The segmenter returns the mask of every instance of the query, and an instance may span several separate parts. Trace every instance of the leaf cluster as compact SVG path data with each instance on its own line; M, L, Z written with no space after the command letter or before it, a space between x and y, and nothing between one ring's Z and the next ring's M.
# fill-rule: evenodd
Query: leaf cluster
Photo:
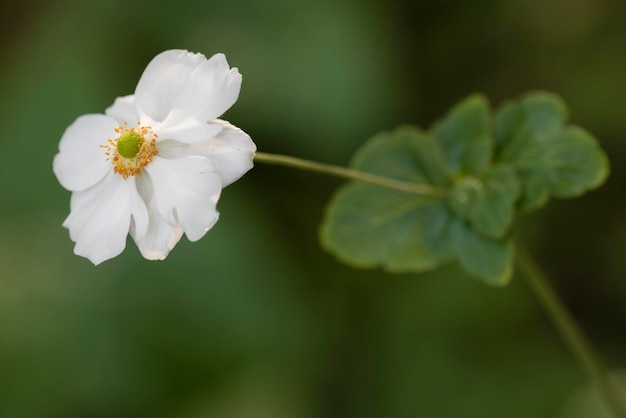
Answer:
M350 164L353 169L415 184L427 185L440 193L430 195L405 192L357 181L346 184L337 191L329 203L321 228L321 242L331 252L351 265L362 267L381 266L391 272L422 272L456 260L467 273L493 285L505 285L512 276L514 249L511 233L516 213L542 208L551 196L565 198L578 196L601 185L608 175L608 159L593 136L581 128L567 124L567 108L560 98L551 93L535 92L505 104L493 113L486 97L477 94L464 99L427 131L414 126L405 126L376 135L357 151Z

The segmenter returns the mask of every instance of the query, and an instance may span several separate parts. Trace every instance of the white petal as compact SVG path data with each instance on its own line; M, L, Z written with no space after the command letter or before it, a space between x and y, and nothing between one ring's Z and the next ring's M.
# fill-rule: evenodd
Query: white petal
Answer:
M125 122L132 126L134 126L139 119L134 104L134 95L129 95L116 98L115 103L106 109L105 114L115 119L119 125L123 125Z
M125 247L127 235L129 231L132 216L137 230L145 234L148 226L148 214L147 209L136 189L134 176L126 179L112 172L104 180L92 188L82 191L73 193L71 200L71 213L62 225L69 229L71 239L76 242L74 250L75 254L86 257L96 265L121 253Z
M156 208L151 208L150 213L148 232L142 238L136 238L133 233L133 238L143 257L149 260L161 260L165 259L171 250L179 241L183 234L183 229L179 226L173 227L167 223L163 217L156 210Z
M207 122L220 116L233 105L239 96L242 79L237 68L230 68L223 53L215 55L194 69L184 89L174 105L174 109L179 109L186 114L193 115L198 121Z
M173 226L169 225L160 214L157 209L153 191L152 182L147 173L137 181L138 190L143 198L147 203L149 216L149 225L146 233L142 236L136 233L135 229L131 227L131 234L140 251L144 258L151 260L162 260L168 255L171 249L175 246L182 236L183 230L179 225Z
M148 65L144 71L135 91L135 102L138 114L142 120L146 117L156 122L162 122L168 116L181 92L185 87L193 70L207 60L204 55L191 53L183 50L168 50L156 56Z
M88 114L80 117L66 129L61 139L59 147L60 152L55 157L53 163L53 170L62 186L70 191L78 191L86 189L98 183L107 173L112 171L112 163L106 160L105 150L99 146L107 144L107 140L117 137L114 130L119 124L112 118L104 115L94 114Z
M213 123L219 124L225 128L215 137L206 141L194 144L189 147L189 153L192 155L201 155L210 159L216 171L222 177L222 186L224 187L232 183L237 180L253 167L253 160L256 150L256 146L249 136L245 132L225 121L219 120L215 120Z
M223 54L216 54L208 60L202 55L179 50L172 50L160 54L152 60L142 75L135 92L135 101L139 116L143 121L145 116L155 122L164 122L169 126L191 118L201 122L207 122L218 117L234 104L238 97L241 85L241 76L236 68L230 68Z
M217 119L212 121L212 125L219 126L223 129L213 138L191 144L176 140L165 140L158 143L159 155L165 158L179 158L193 156L203 156L210 159L216 171L222 178L222 187L229 185L238 179L253 167L253 160L256 149L256 145L245 132L225 121Z
M158 142L171 139L185 143L193 143L207 140L216 136L224 127L219 124L211 124L204 122L200 122L191 117L174 122L174 120L168 118L165 123L157 125L153 130L158 136Z
M149 173L153 186L155 203L158 211L171 226L180 224L189 240L194 241L199 239L214 225L218 218L216 207L221 191L221 178L214 170L209 159L202 157L190 157L175 159L167 159L155 156L151 163L145 167L145 171Z

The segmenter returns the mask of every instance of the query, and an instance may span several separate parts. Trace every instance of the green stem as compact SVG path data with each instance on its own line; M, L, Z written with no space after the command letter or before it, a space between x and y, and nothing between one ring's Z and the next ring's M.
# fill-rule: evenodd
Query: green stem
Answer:
M624 403L620 399L619 395L609 376L605 366L588 338L558 297L544 274L524 247L517 244L517 263L527 279L530 286L540 301L558 329L565 342L576 358L581 366L593 381L609 409L615 417L626 418L626 411Z
M444 190L424 184L413 183L376 175L357 170L329 164L315 162L288 156L257 152L254 159L255 162L280 165L334 176L363 182L401 191L429 197L442 197L447 194Z
M530 285L558 329L567 345L596 386L603 398L608 408L615 417L626 418L626 407L620 398L617 390L610 378L603 363L589 340L577 323L567 310L550 285L546 277L527 251L522 246L518 244L517 259L519 266ZM258 152L255 156L255 162L280 165L307 171L315 172L367 183L414 194L439 198L447 196L445 190L423 184L419 184L393 179L343 167L306 160L288 156Z

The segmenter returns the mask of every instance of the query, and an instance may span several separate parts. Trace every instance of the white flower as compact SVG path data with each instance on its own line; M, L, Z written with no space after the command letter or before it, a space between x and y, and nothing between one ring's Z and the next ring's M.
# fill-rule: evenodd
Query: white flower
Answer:
M235 181L252 168L256 146L245 132L218 118L235 103L240 91L241 76L236 68L230 68L223 54L217 54L207 60L205 56L181 50L170 50L157 55L146 68L133 95L118 98L103 114L90 114L79 117L63 134L53 165L54 172L62 186L72 192L70 214L63 223L75 244L74 252L98 264L122 253L129 232L144 257L151 260L165 258L184 233L191 242L200 239L218 220L216 205L222 188Z

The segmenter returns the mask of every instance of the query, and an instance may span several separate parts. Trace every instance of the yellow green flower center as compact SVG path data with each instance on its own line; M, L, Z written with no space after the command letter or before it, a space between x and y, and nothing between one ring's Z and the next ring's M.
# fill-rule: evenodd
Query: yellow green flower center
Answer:
M120 126L114 130L118 136L116 139L109 139L107 144L101 146L105 151L106 160L111 162L114 166L114 172L126 178L138 174L141 176L143 167L150 163L152 159L158 152L156 145L157 134L153 132L150 126L141 126L140 124L135 128L130 128L125 121L124 126Z
M125 158L131 158L135 157L138 153L143 140L142 136L138 132L134 131L125 131L117 140L116 148L119 154Z

